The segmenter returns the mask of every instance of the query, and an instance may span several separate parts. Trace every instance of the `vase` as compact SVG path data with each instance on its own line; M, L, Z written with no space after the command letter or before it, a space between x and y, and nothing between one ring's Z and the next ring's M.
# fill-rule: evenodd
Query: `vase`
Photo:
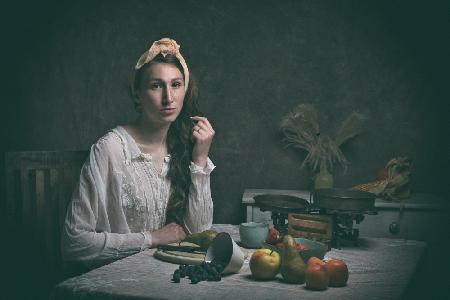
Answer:
M322 163L319 173L316 174L314 181L314 190L328 188L332 188L334 184L334 179L332 174L328 171L327 167L323 164Z

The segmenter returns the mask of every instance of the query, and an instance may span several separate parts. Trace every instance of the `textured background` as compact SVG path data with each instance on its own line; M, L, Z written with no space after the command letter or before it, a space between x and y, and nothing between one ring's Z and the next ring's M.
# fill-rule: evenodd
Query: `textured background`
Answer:
M343 151L351 164L346 174L337 168L335 175L336 186L345 187L372 180L379 169L392 157L408 153L414 160L412 189L416 191L435 192L444 196L448 192L449 136L447 109L450 94L447 87L449 64L449 1L244 1L188 1L64 1L60 2L38 1L33 4L25 1L2 10L6 43L2 43L3 72L2 139L1 151L36 150L71 150L86 149L109 129L136 117L127 90L130 68L152 40L167 36L177 39L188 64L200 83L202 110L215 126L217 134L210 154L217 167L212 176L212 188L215 207L214 222L219 223L238 223L244 215L240 203L244 188L306 189L310 187L312 175L308 169L299 169L307 153L283 147L278 129L279 119L298 103L314 103L319 109L322 132L330 134L351 111L357 111L367 116L364 133L344 146Z
M312 173L299 167L307 153L283 147L278 127L281 118L298 103L313 103L319 109L322 132L330 134L350 112L357 111L367 116L364 133L344 146L342 150L351 164L346 174L336 169L336 186L345 187L372 180L379 169L393 156L409 154L414 160L412 189L416 191L434 192L448 199L449 149L448 103L450 96L448 87L450 64L450 2L446 0L423 1L401 0L360 1L356 0L275 0L243 1L237 0L129 1L38 1L22 0L7 4L4 0L0 9L1 65L0 152L31 150L85 150L109 129L136 117L127 90L131 67L152 41L169 35L181 44L183 53L200 84L203 110L215 127L217 134L210 154L218 169L212 174L212 189L215 206L214 223L239 223L245 214L240 204L244 188L309 189ZM16 236L21 243L14 243L2 232L0 251L4 251L1 268L11 275L0 281L2 295L26 293L30 285L24 279L28 273L26 254L34 248L25 227L24 233ZM0 159L1 196L4 200L4 161ZM441 262L431 268L430 282L439 276L433 271L446 269ZM0 201L0 228L4 228L4 215L8 213ZM440 284L431 282L416 287L428 286L435 290Z

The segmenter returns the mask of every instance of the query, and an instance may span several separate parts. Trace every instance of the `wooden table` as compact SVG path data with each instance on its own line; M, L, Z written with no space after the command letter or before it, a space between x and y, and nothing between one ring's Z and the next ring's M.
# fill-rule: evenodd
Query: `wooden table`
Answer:
M188 279L182 279L180 283L171 283L171 275L179 266L161 261L153 257L154 249L145 251L91 271L85 274L71 278L57 285L53 292L53 299L234 299L290 299L397 299L401 298L417 267L426 247L425 242L380 238L362 238L358 247L339 249L332 249L325 257L333 257L345 260L348 265L350 274L347 286L340 288L330 288L321 292L307 290L304 285L290 284L282 282L279 273L274 281L256 281L252 279L247 259L239 273L223 277L221 282L202 282L192 285ZM216 230L229 232L235 240L239 240L238 227L234 225L213 225Z

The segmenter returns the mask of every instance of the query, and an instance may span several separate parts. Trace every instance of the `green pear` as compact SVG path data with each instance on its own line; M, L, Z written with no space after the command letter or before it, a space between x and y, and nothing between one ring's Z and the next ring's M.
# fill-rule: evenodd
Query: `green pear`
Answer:
M282 252L282 259L281 263L280 272L284 280L285 281L291 283L297 283L301 284L305 282L305 277L306 265L300 255L296 247L296 243L291 235L284 235L283 242L284 248Z
M202 250L207 250L213 240L216 236L217 232L213 230L205 230L205 231L188 235L184 240L186 242L195 243L193 244L199 245Z

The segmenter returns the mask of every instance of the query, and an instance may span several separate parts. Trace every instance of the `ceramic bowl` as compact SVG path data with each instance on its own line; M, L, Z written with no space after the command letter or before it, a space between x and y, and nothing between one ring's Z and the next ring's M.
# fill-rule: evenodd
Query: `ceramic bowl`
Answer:
M224 269L221 273L224 274L238 273L243 265L244 261L244 254L241 249L231 237L228 233L224 232L219 232L215 238L212 242L207 251L205 257L205 262L215 262L224 265Z
M268 235L269 225L265 223L249 222L247 223L240 223L239 228L240 240L243 246L247 248L260 248L265 241Z

